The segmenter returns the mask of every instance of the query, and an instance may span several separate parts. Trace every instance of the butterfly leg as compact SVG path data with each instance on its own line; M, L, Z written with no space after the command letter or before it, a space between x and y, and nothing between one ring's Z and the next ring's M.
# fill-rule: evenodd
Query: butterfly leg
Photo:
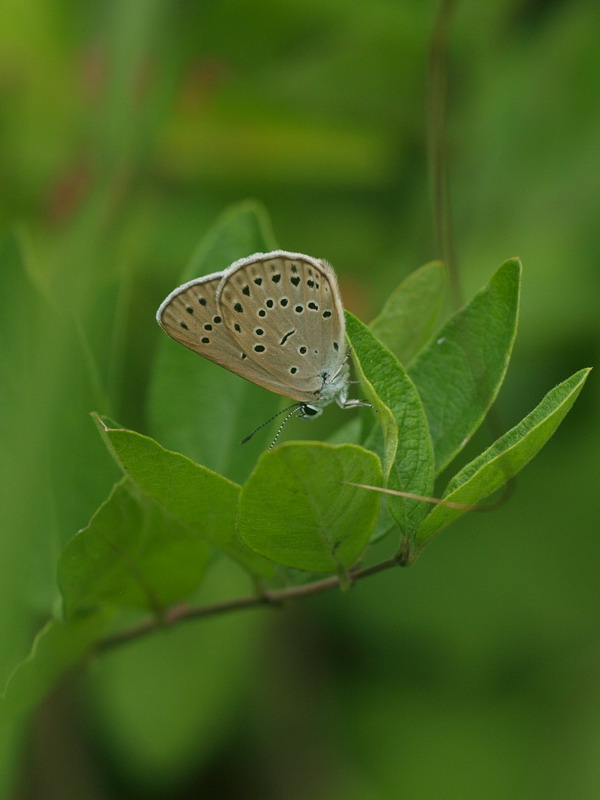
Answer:
M376 407L369 402L358 399L345 399L339 398L337 402L340 407L344 409L354 408L361 407L367 407L371 408L376 411L377 411Z

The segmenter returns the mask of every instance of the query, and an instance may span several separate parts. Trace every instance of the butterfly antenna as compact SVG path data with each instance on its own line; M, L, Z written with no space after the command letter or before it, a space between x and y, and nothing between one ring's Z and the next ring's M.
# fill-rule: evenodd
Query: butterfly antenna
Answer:
M257 427L254 431L244 438L241 442L242 445L248 442L260 430L282 414L292 411L282 424L279 429L275 438L276 439L278 437L282 427L292 415L294 411L300 408L301 404L295 403L293 405L283 409L278 412ZM271 446L272 448L276 440L274 440Z
M291 417L295 415L297 411L299 411L301 407L301 404L298 404L292 408L292 409L286 416L281 423L268 449L271 450L275 445L280 435L282 430Z

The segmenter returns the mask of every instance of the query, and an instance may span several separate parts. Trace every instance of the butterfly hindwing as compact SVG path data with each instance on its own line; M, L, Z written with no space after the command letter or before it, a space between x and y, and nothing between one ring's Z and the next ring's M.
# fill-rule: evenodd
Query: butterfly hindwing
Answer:
M345 331L343 311L334 270L325 262L304 255L280 251L254 255L235 263L224 273L217 292L217 306L230 335L255 363L271 374L276 381L289 387L288 396L309 401L317 399L325 375L331 376L339 370L345 361Z

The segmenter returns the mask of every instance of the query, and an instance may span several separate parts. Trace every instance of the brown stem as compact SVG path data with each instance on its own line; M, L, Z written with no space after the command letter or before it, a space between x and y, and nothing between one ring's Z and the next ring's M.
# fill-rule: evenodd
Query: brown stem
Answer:
M340 581L336 575L299 586L294 586L279 590L265 592L259 595L247 595L204 606L196 607L178 606L165 613L162 619L149 619L136 626L105 638L96 647L96 652L102 652L137 639L158 630L183 622L239 610L269 606L274 607L291 600L325 592L340 587ZM395 556L368 567L350 571L349 576L351 583L390 568L402 565L406 563L400 556Z
M437 255L446 265L455 308L462 306L461 290L454 247L450 198L447 171L447 96L448 46L449 30L457 0L440 0L432 35L429 58L428 115L428 160L431 180L433 200L434 227Z

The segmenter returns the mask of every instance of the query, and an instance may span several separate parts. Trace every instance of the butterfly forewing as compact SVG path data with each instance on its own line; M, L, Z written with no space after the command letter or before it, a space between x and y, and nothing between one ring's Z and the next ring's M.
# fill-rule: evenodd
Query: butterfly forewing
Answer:
M288 396L309 402L317 397L325 377L335 374L345 361L345 329L343 312L334 272L328 263L299 254L278 251L268 254L257 254L234 264L225 271L217 292L217 305L228 331L239 347L244 347L249 359L271 374L275 380L289 387Z
M157 319L162 328L179 343L210 360L243 377L276 393L292 397L286 386L277 381L259 365L249 358L244 348L230 334L216 303L216 292L224 273L220 272L194 280L183 285L170 294L161 305L157 314Z
M159 323L172 338L203 356L222 365L232 358L234 354L240 355L240 348L230 337L217 308L215 294L223 273L216 273L193 281L180 287L170 294L160 307L157 316Z

